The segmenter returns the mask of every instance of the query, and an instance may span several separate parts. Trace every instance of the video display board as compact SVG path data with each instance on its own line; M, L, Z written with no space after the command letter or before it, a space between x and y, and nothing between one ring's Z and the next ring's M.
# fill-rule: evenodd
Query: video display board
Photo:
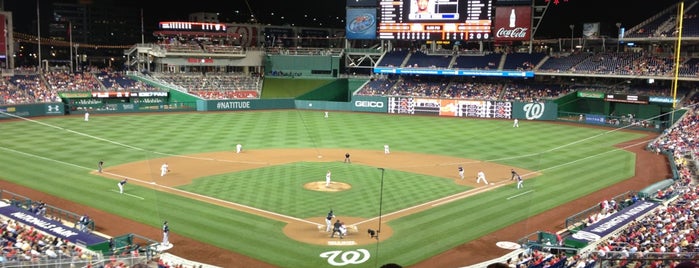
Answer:
M346 16L347 20L346 27L346 39L376 39L376 8L346 8Z
M436 40L485 40L491 38L491 27L493 15L492 0L379 0L379 13L378 35L379 39Z

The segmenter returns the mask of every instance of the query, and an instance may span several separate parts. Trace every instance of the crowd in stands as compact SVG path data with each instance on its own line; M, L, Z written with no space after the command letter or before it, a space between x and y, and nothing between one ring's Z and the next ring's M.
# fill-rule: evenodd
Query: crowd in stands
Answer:
M678 169L679 176L670 187L658 191L651 199L657 202L663 202L661 206L648 214L633 221L622 230L593 244L595 250L570 256L562 252L554 253L538 250L529 250L507 260L506 264L510 267L527 268L559 267L572 268L586 268L597 267L601 261L604 267L613 267L656 268L663 267L674 268L686 261L699 263L699 212L699 182L698 173L699 145L695 140L699 131L699 119L695 100L688 101L689 111L684 117L648 146L652 149L660 148L670 154ZM594 217L588 218L586 224L592 224L619 211L618 203L604 201L600 202L600 212ZM628 202L635 202L642 199L635 195L628 198Z
M47 234L36 229L32 226L23 224L11 219L2 217L0 243L2 250L0 254L0 262L6 265L14 263L34 263L32 264L46 263L52 261L71 262L69 261L87 260L93 258L94 254L66 240ZM37 215L41 215L41 210L37 210ZM33 208L40 206L34 203Z
M242 99L259 98L259 94L262 86L262 80L259 74L243 74L215 73L209 72L204 74L196 73L181 74L167 73L154 74L153 77L165 83L177 86L178 88L182 88L185 92L196 95L205 99Z
M379 76L368 83L357 92L358 95L368 95L385 96L394 95L433 98L447 98L475 100L533 101L551 100L572 92L570 88L557 85L540 85L502 80L496 81L461 78L418 76Z

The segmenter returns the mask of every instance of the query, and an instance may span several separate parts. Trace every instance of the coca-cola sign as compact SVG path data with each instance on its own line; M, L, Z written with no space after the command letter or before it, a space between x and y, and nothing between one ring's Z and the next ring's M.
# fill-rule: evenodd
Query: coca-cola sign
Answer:
M495 36L496 39L501 38L509 40L517 39L518 40L522 40L522 39L527 37L528 29L528 28L521 27L517 27L513 29L509 29L501 28L496 31Z
M495 11L494 29L496 29L494 33L494 41L524 41L530 39L531 19L531 6L498 6Z

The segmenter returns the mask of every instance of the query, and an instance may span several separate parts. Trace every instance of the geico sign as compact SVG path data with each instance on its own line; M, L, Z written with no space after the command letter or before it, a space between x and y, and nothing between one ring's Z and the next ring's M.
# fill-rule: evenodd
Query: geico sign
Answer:
M363 107L378 108L382 108L384 107L384 103L383 102L373 101L355 101L355 107Z

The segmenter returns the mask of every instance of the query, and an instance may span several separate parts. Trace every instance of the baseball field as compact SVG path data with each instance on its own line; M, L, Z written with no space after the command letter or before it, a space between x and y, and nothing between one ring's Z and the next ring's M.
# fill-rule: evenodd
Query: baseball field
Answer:
M173 253L190 259L223 267L331 267L335 266L374 267L387 263L409 266L481 237L615 184L635 175L635 154L615 145L626 142L628 146L646 145L646 134L616 129L602 129L535 121L519 121L519 128L512 128L512 121L333 112L325 119L322 111L282 110L257 112L161 113L108 115L93 113L88 123L81 116L17 119L0 121L0 157L2 186L37 190L52 197L42 196L54 205L89 211L96 222L97 230L114 236L132 232L160 240L159 228L165 219L170 224ZM324 217L330 209L351 229L342 240L325 232ZM511 168L524 177L524 187L518 190L510 179ZM116 183L123 178L130 178L123 194L119 194ZM484 171L490 184L476 183L477 171ZM369 237L367 229L381 230L379 239ZM160 177L160 166L167 162L171 171ZM106 162L103 174L95 172L99 160ZM332 183L325 186L325 173L332 170ZM458 165L466 170L463 181L458 177ZM351 153L352 164L343 162L345 153ZM383 144L390 144L391 154L384 154ZM241 153L234 152L237 143L244 145Z

